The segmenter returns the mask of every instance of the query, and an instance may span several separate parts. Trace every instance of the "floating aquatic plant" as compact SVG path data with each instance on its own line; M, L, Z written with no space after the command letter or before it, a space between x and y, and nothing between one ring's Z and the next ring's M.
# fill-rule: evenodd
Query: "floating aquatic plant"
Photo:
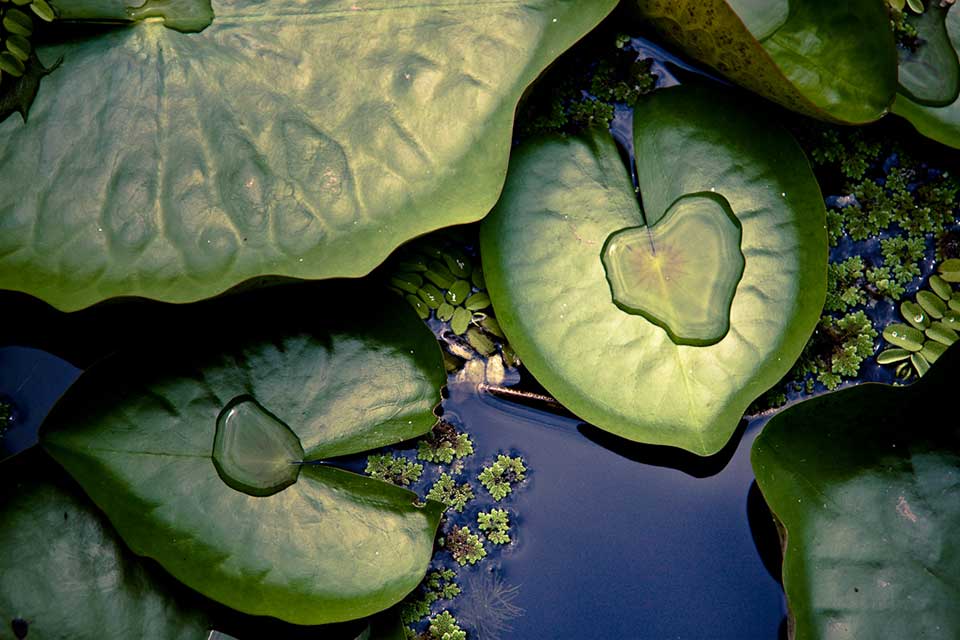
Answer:
M466 640L467 636L465 632L461 629L456 619L447 611L443 611L431 619L428 630L428 636L429 640Z
M525 477L526 467L521 457L512 457L500 454L494 463L484 468L478 476L479 480L496 501L500 501L512 492L512 485L521 482Z
M929 288L918 291L914 301L904 300L899 307L901 315L908 324L892 323L883 330L883 337L892 347L876 355L879 364L897 364L896 373L899 378L907 379L914 373L922 378L952 343L957 341L960 328L960 292L955 292L951 283L960 282L960 259L951 259L940 263L937 274L931 275L927 283Z
M419 479L423 471L423 465L411 461L401 456L396 456L389 454L375 454L368 456L365 472L372 477L390 482L398 486L408 486Z
M461 593L461 589L455 580L456 574L452 569L443 568L429 572L417 590L407 597L400 605L400 614L402 622L408 625L421 620L429 615L431 611L431 605L440 600L451 600L455 598Z
M478 513L477 518L479 530L483 532L488 540L494 544L508 544L511 540L509 533L510 526L509 517L509 513L503 509L495 508L487 512L482 512Z
M454 560L462 566L476 563L485 557L487 553L479 536L473 533L468 526L454 526L448 534L441 540L441 546L448 550Z
M428 435L421 439L418 443L417 457L429 462L450 464L455 458L460 459L473 453L473 444L468 434L458 432L454 426L445 420L441 420Z
M427 494L427 498L445 504L448 509L452 509L457 512L462 512L468 502L474 498L474 493L472 487L468 482L457 484L453 477L446 473L442 473Z

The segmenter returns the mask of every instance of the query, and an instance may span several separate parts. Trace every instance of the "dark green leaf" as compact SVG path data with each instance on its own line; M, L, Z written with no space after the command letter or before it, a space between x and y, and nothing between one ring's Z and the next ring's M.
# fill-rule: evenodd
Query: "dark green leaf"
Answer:
M353 283L349 286L294 288L249 300L242 297L206 305L204 313L171 328L155 345L116 357L90 369L55 407L40 436L45 447L81 484L135 552L155 558L174 576L195 590L243 612L277 617L298 624L317 624L359 618L392 606L416 586L427 569L442 505L418 505L415 493L325 464L302 464L290 459L301 446L305 461L319 462L412 438L431 430L445 377L437 341L401 299L374 295ZM217 428L245 427L235 432L215 465L213 458ZM282 476L284 463L300 470L293 478ZM228 416L238 406L246 412Z
M785 532L783 581L795 625L795 639L833 638L842 639L960 638L960 545L956 533L960 528L960 433L955 420L942 414L960 376L960 349L949 350L917 385L904 389L868 384L808 400L773 417L753 446L752 459L759 487Z
M896 52L884 3L874 0L789 0L635 0L642 16L663 37L696 59L709 65L735 82L791 109L826 120L848 123L862 123L876 120L885 114L893 101L896 90Z
M110 640L129 637L147 640L204 640L209 625L204 615L178 592L174 580L132 556L103 517L53 463L39 455L30 455L3 466L0 475L0 628L7 639L12 620L19 618L27 624L28 638L59 638L75 640Z
M949 8L940 6L939 0L931 0L929 9L918 16L910 15L908 20L917 30L920 44L915 52L905 48L899 51L899 93L914 102L928 107L943 107L952 104L960 94L960 60L950 40L945 23Z

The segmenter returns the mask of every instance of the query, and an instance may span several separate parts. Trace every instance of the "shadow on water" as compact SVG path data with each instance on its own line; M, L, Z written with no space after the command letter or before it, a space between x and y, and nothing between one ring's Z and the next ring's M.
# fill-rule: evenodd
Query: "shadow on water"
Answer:
M755 480L750 487L747 498L747 516L756 549L765 567L772 578L782 585L782 551L777 528L772 514Z
M707 478L722 472L736 452L748 424L747 420L742 420L728 443L717 453L711 456L703 457L687 451L673 447L639 443L631 441L588 424L581 424L576 428L580 433L594 443L636 463L675 469L695 478Z

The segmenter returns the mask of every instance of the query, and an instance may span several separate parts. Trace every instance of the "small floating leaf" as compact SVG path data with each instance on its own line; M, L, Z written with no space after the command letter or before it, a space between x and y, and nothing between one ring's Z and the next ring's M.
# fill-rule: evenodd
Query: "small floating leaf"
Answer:
M467 298L463 305L469 310L476 311L484 309L490 306L490 300L488 295L481 291L474 294Z
M462 307L457 307L454 312L451 322L451 328L454 333L458 335L463 335L466 331L472 318L471 312Z
M413 307L420 319L425 320L430 317L430 309L419 297L412 295L408 295L404 297L408 303Z
M398 273L390 278L390 284L395 287L410 294L416 294L423 283L423 279L418 274L412 273Z
M437 287L430 283L426 283L419 289L417 293L420 298L426 305L432 309L437 309L444 300L444 295Z
M10 33L26 37L32 35L33 31L33 25L32 20L28 15L17 9L6 9L2 22L3 27Z
M888 349L882 352L877 355L877 362L880 364L889 364L909 359L911 354L911 352L904 349L894 348L892 349Z
M928 280L930 287L939 297L945 301L949 301L953 294L953 290L949 283L947 282L941 277L937 275L932 275Z
M957 341L958 336L957 332L941 322L934 322L926 331L926 336L933 340L948 346Z
M456 280L449 288L446 294L446 300L453 305L462 305L471 292L471 285L469 281L465 280Z
M917 293L916 298L921 307L928 313L931 318L936 319L940 319L946 311L947 307L937 294L922 290Z
M56 17L56 15L51 5L44 0L32 0L30 7L33 13L39 17L42 20L49 23L53 21Z
M894 323L884 328L883 332L883 336L886 341L892 344L912 352L919 351L922 347L925 337L923 332L913 327L904 324Z
M921 331L927 328L930 324L930 320L923 308L919 305L910 301L905 301L901 303L900 310L901 314L912 326Z
M443 302L438 308L436 314L438 319L445 322L450 321L453 316L455 309L452 305L447 302Z
M913 352L910 357L910 362L920 377L924 376L930 368L929 362L922 356L922 352Z
M944 344L936 341L929 340L925 342L920 354L930 363L935 363L944 354L948 347Z

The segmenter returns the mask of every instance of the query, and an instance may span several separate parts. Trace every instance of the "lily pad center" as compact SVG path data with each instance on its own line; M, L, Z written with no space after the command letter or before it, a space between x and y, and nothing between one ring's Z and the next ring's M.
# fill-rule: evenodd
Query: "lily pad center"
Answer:
M737 286L743 274L745 260L741 250L742 228L726 199L716 193L706 192L683 196L675 201L664 216L651 226L628 227L615 232L608 237L602 252L602 259L615 304L626 312L640 315L664 329L675 344L707 346L718 342L728 333L730 309Z
M305 452L298 437L287 425L265 409L252 396L244 395L234 399L226 405L217 418L212 460L221 479L233 489L257 497L266 497L279 492L297 481Z

